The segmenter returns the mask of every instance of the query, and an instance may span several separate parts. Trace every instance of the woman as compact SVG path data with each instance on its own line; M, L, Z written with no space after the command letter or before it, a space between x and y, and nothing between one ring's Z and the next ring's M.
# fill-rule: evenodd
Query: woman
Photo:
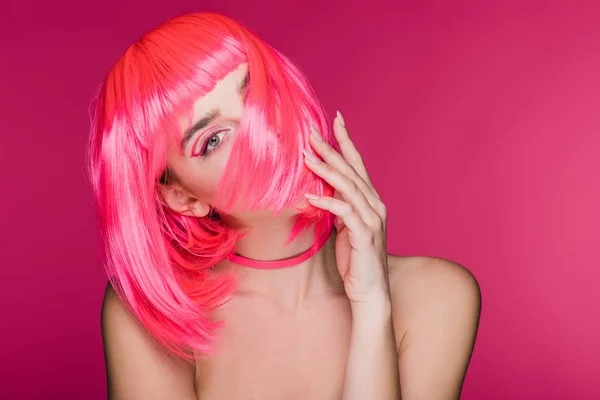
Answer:
M339 112L331 125L309 84L296 65L239 23L215 13L193 13L168 20L130 46L108 74L99 92L90 145L90 171L99 213L99 227L105 250L105 264L110 280L103 303L102 324L110 399L458 399L474 343L480 308L479 288L473 276L458 264L438 258L393 256L386 253L386 208L374 188Z

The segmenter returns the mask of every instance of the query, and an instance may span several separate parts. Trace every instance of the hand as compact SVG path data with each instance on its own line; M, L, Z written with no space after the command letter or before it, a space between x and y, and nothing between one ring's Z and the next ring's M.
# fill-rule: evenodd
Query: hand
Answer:
M344 282L345 290L353 306L357 304L369 303L383 299L389 301L389 288L386 237L386 209L370 180L360 154L350 139L342 117L339 113L334 122L334 134L340 146L341 155L324 140L314 126L310 142L316 154L322 157L322 162L307 150L304 151L306 166L326 181L336 190L333 197L324 196L320 197L310 194L304 195L313 206L327 210L336 215L337 236L336 241L336 258L338 270Z

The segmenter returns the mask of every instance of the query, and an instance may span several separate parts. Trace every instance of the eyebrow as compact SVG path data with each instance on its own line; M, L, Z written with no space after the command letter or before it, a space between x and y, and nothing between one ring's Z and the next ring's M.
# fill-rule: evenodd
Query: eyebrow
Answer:
M186 147L187 143L189 142L196 132L204 128L213 122L218 117L222 116L222 111L218 106L203 115L201 119L192 126L185 131L180 146L182 150ZM247 88L249 80L249 74L247 73L242 81L238 87L237 93L242 96L245 89Z

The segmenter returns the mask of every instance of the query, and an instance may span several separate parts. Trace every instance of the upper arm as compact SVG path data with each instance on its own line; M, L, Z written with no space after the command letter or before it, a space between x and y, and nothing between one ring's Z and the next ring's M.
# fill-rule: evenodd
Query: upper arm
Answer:
M458 399L473 349L480 316L480 291L476 280L468 270L456 263L436 257L415 257L414 265L396 275L393 282L394 312L402 322L402 338L399 344L399 365L403 399L407 400L424 398L445 400Z
M107 287L102 306L102 333L106 363L108 386L108 396L110 400L161 399L195 399L194 380L194 368L192 364L186 361L178 359L159 346L125 307L109 283Z

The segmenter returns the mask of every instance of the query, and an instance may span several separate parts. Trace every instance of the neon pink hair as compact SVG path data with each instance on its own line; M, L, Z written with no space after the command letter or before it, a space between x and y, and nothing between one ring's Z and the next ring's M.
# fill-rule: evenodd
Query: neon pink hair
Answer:
M122 301L157 341L179 357L192 360L194 352L213 352L217 329L223 322L210 319L210 312L227 301L235 291L235 278L231 275L208 280L205 270L232 253L240 234L220 221L217 213L228 213L237 205L249 210L270 209L276 213L293 206L307 191L331 197L333 189L304 166L302 149L310 148L308 136L311 124L315 125L329 143L337 149L325 112L307 80L293 63L240 23L219 14L198 12L179 16L163 23L133 43L111 69L100 87L93 116L89 153L89 169L99 217L99 229L105 251L105 268L112 284ZM192 218L175 213L162 204L157 187L173 179L166 165L166 153L168 145L177 145L182 136L178 118L192 115L193 103L212 89L216 83L243 62L247 62L250 79L244 111L213 205L214 212L203 218ZM315 224L317 239L331 230L334 216L313 206L300 211L286 244L311 225Z

